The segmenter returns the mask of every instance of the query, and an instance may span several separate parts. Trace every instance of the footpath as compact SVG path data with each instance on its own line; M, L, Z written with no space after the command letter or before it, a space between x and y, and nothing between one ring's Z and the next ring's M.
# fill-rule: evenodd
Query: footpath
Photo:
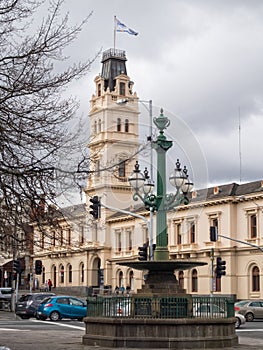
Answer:
M13 321L24 322L12 312L0 311L0 350L46 350L50 349L55 350L112 350L112 348L108 348L95 346L82 345L82 338L84 331L82 330L67 328L65 332L57 331L55 327L54 330L45 331L40 329L30 330L25 326L26 329L14 327L5 327L4 321ZM258 339L242 336L242 334L238 333L239 339L239 345L229 348L224 348L224 350L263 350L263 343L262 339ZM129 350L126 348L118 348L118 350ZM138 349L131 349L134 350L140 350ZM211 350L210 348L205 350ZM219 349L212 349L217 350Z

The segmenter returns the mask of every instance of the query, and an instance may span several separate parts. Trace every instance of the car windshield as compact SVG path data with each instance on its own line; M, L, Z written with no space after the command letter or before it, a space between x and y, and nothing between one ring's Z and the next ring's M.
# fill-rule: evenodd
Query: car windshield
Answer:
M43 304L51 302L52 298L51 297L47 297L40 303Z
M247 301L241 301L234 304L237 306L243 306L249 302Z
M24 302L30 300L31 295L23 295L19 298L19 302Z
M2 295L7 294L11 294L11 288L10 290L6 290L2 289L1 292L1 294L4 294Z

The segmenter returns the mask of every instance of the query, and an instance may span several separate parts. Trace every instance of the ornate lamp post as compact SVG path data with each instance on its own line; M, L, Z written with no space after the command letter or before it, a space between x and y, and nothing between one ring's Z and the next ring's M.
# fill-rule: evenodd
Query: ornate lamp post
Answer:
M133 199L137 201L139 197L145 205L146 208L157 212L156 217L156 248L154 254L154 261L169 260L167 225L167 211L182 204L188 204L189 200L187 197L188 193L193 189L193 184L189 179L186 167L182 170L179 160L177 159L175 170L170 177L170 182L176 189L176 193L166 194L166 153L172 146L173 142L166 139L164 131L170 124L170 120L163 115L163 110L161 109L160 117L154 118L154 123L159 130L159 134L156 140L151 143L157 154L157 194L153 193L154 186L149 177L147 167L142 174L140 171L138 162L136 162L134 171L129 178L130 184L134 191ZM152 250L151 244L150 249Z

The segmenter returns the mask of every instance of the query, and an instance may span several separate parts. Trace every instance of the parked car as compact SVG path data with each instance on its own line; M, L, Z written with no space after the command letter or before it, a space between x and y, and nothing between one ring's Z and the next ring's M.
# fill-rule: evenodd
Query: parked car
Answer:
M254 320L255 319L263 318L263 300L245 300L247 301L242 301L235 303L235 311L240 314L244 315L244 316L246 319L246 321L250 322Z
M222 308L215 304L205 303L194 307L193 312L194 316L199 317L210 317L214 318L219 317L226 317L226 311Z
M13 288L5 287L1 287L0 290L0 309L7 310L11 310L11 302L12 294L14 291L14 289Z
M246 321L246 319L243 315L236 312L235 313L236 320L235 327L236 329L240 327L240 325L244 324Z
M82 300L78 298L71 296L67 296L61 295L59 296L53 296L46 299L42 301L38 307L36 316L38 319L45 320L48 318L53 321L57 321L63 318L68 318L82 320L86 316L87 312L87 304Z
M0 290L0 300L11 300L12 292L13 294L14 290L13 288L5 287L1 287Z
M15 311L15 313L23 319L28 319L31 317L36 317L36 313L38 305L45 299L45 298L56 295L53 293L28 293L21 296L16 304Z

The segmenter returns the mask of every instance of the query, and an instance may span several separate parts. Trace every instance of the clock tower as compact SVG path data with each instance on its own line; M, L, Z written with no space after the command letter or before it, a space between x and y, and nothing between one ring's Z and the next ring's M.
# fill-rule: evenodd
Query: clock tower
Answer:
M127 74L126 65L126 56L125 51L114 49L109 49L102 54L102 71L95 79L95 92L92 96L90 103L90 110L89 114L90 122L90 137L88 146L90 154L90 172L86 192L88 209L90 204L89 199L94 195L98 196L103 204L116 208L122 209L126 209L130 207L132 200L132 196L128 178L133 170L139 146L138 123L139 111L137 94L133 90L133 83ZM114 214L101 207L101 222L105 221L108 215Z

